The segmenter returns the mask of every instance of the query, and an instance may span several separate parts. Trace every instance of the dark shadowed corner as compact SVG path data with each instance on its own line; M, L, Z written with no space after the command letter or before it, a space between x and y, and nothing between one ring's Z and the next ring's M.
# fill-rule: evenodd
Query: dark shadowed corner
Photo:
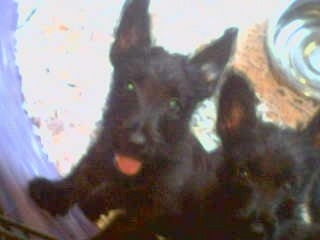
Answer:
M39 141L32 131L32 125L25 112L22 107L23 101L23 97L21 93L21 79L19 74L19 70L15 63L15 33L17 22L17 3L12 0L0 0L0 114L1 118L0 125L0 179L1 183L0 194L0 204L4 211L4 215L9 218L33 228L41 232L49 234L61 240L68 239L85 239L96 231L96 227L88 221L77 208L72 209L70 213L64 217L53 218L43 212L38 208L34 204L28 197L25 189L27 181L36 176L45 176L51 178L58 178L59 176L53 164L49 162L46 155L42 152Z

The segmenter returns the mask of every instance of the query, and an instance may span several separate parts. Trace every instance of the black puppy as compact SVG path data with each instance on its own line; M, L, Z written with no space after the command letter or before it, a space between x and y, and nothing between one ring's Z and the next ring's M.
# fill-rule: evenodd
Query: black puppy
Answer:
M314 144L320 129L320 112L316 115L304 129L292 129L282 128L270 123L263 122L256 115L255 109L257 101L256 97L245 76L239 73L231 73L221 89L218 116L218 132L222 140L224 160L219 169L218 174L222 194L219 196L225 196L224 210L229 208L228 212L222 211L220 221L234 231L234 239L292 239L315 239L319 239L319 228L316 224L308 225L304 215L311 216L314 203L314 190L320 162L320 152ZM303 230L304 234L298 232Z
M205 152L190 131L189 122L197 103L210 96L214 91L233 52L237 32L236 28L227 30L222 37L213 42L192 57L183 56L178 54L170 54L160 47L153 46L150 33L150 21L148 11L149 0L128 0L123 9L122 15L111 50L110 58L114 68L113 81L103 118L102 126L96 140L70 175L58 181L51 181L44 178L38 178L31 181L29 187L30 195L39 206L54 215L65 214L73 204L78 203L90 219L96 219L100 213L110 209L126 209L126 218L119 224L109 228L97 238L120 239L130 237L134 239L153 238L145 231L140 231L147 224L149 229L156 228L156 232L161 230L161 226L166 226L164 232L169 235L179 235L175 229L170 229L176 217L168 218L168 216L178 216L176 221L193 221L180 217L185 207L194 204L188 201L189 185L201 191L202 182L206 182L199 176L204 168L209 176L214 172L215 164L214 157ZM192 185L193 176L200 180ZM197 199L201 194L193 194Z

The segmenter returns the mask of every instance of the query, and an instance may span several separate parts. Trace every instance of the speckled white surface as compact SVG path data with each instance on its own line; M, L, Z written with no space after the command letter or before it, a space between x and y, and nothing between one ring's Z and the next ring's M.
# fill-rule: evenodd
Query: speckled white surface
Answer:
M113 40L113 32L118 20L124 0L49 0L45 1L37 0L19 0L19 27L16 33L17 43L17 62L22 78L22 89L26 100L25 107L29 115L37 125L35 130L41 137L45 152L49 155L49 159L55 162L61 174L66 174L86 149L95 126L95 122L100 118L101 110L108 92L108 86L112 70L108 57L109 47ZM151 0L150 13L152 14L153 32L156 43L163 46L169 51L190 54L195 49L217 37L228 27L235 26L243 29L270 16L279 0L248 0L244 1L224 0ZM203 110L204 114L195 116L211 129L214 124L207 115L211 115L215 104L207 103L208 107ZM211 149L212 139L208 136L201 139ZM200 126L197 131L202 131Z

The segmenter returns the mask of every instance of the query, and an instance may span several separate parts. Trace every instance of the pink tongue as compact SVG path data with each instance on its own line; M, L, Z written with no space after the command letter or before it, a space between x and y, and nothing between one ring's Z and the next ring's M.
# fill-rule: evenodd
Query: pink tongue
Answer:
M141 168L142 164L139 160L125 156L120 154L116 154L115 157L115 159L116 165L119 171L124 174L127 175L131 176L137 174Z

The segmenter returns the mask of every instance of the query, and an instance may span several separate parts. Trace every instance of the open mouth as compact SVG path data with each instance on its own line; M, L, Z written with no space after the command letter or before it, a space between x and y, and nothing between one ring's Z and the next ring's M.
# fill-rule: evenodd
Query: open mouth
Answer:
M137 175L140 171L142 167L142 163L140 160L127 156L117 153L115 155L115 165L120 172L125 175L129 176L133 176Z

